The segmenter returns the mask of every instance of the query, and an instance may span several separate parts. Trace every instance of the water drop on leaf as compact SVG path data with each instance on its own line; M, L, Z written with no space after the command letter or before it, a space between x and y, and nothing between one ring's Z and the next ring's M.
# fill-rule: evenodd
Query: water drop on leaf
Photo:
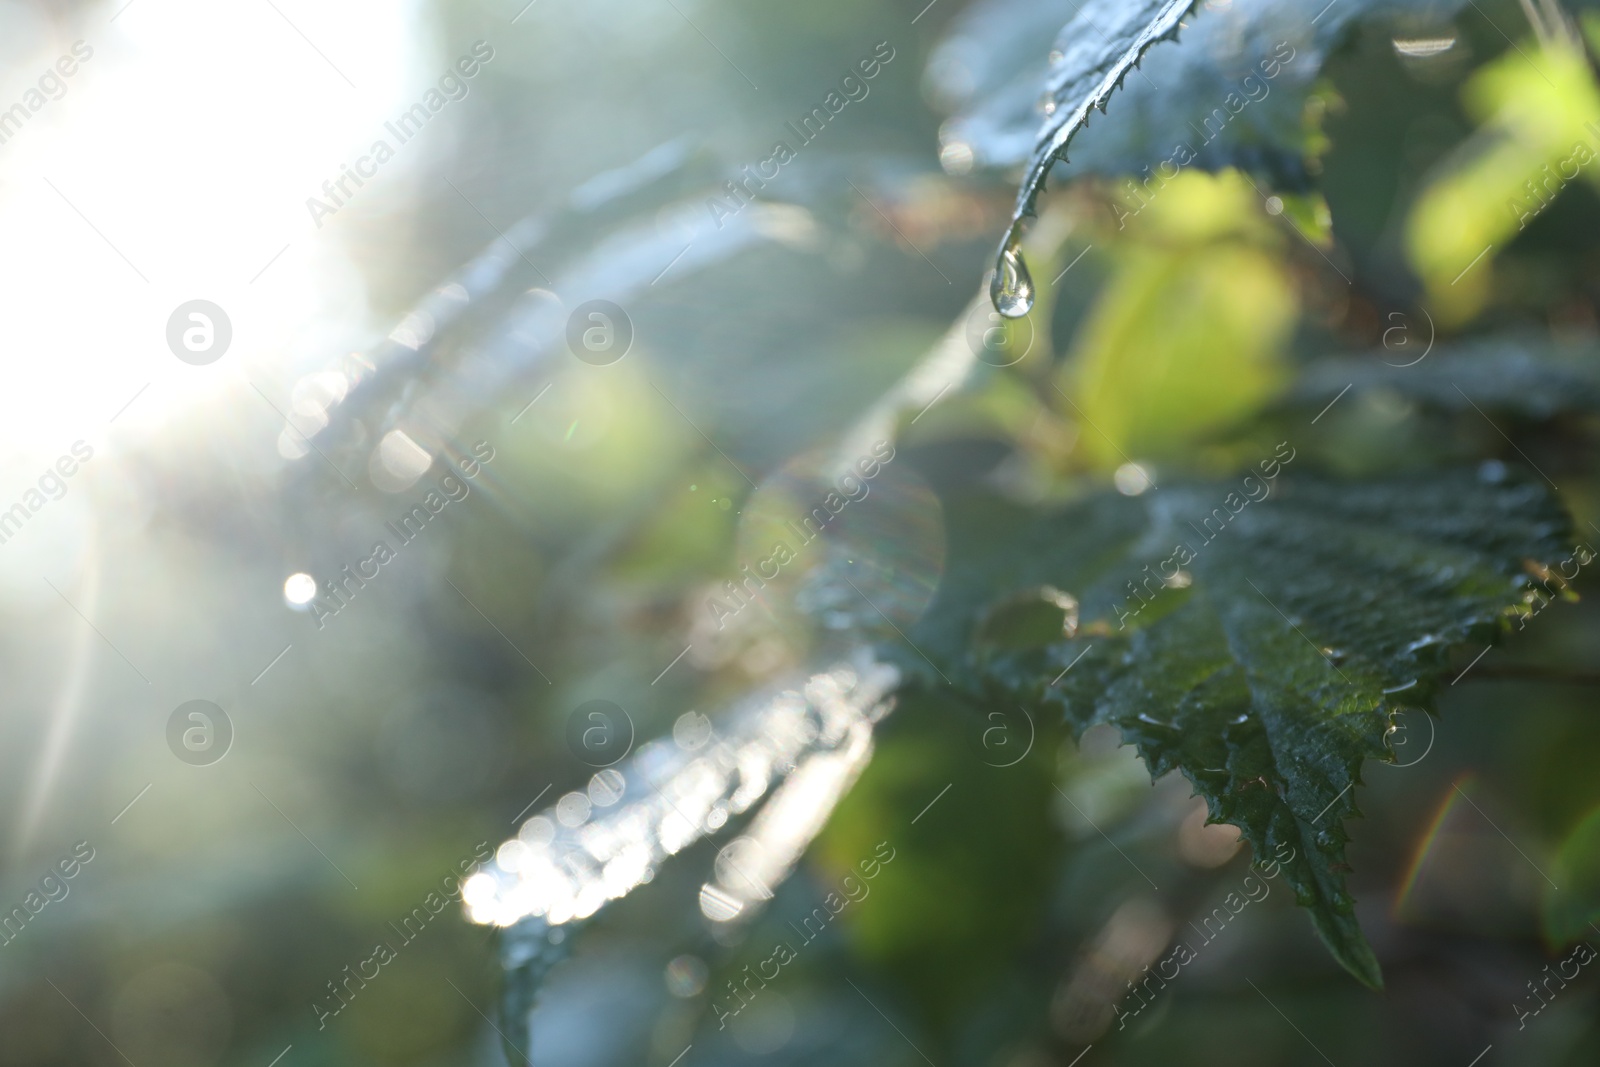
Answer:
M1013 231L1000 252L990 286L990 294L993 305L1000 314L1008 318L1022 318L1032 309L1035 296L1034 284L1020 249L1020 233Z

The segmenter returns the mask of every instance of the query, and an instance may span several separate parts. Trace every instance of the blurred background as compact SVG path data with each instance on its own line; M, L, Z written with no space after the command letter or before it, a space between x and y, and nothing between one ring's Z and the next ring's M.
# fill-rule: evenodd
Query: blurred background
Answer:
M1355 5L1333 33L1297 6L1211 0L1194 15L1195 41L1157 46L1128 90L1073 148L1083 179L1053 190L1026 244L1042 295L1029 317L1004 327L980 296L1036 124L1051 42L1076 5L953 1L465 0L116 0L94 3L0 1L0 284L6 376L0 405L0 1063L192 1067L503 1063L496 927L469 922L459 882L539 811L615 803L602 770L696 728L750 729L748 701L908 629L928 607L946 566L944 509L978 488L1036 506L1248 467L1292 427L1301 465L1352 477L1452 463L1533 465L1556 486L1590 546L1596 531L1600 171L1569 146L1600 141L1592 51L1556 42L1553 5ZM737 924L705 902L728 813L567 939L532 1016L532 1058L542 1066L723 1064L1594 1063L1600 1047L1593 973L1531 992L1584 936L1600 885L1594 608L1554 604L1403 724L1392 763L1368 766L1350 855L1359 917L1386 970L1387 992L1366 992L1332 961L1281 884L1250 905L1135 1019L1111 1009L1191 922L1240 888L1251 858L1175 774L1155 782L1109 729L1071 741L1059 725L920 691L904 695L788 838L804 855ZM746 608L742 572L881 441L893 454L825 536ZM1195 165L1152 183L1149 175L1281 38L1298 56ZM731 1018L734 989L787 938L800 951ZM853 600L827 569L840 558L867 575ZM820 906L838 917L813 939L795 932ZM1477 373L1478 411L1447 392Z

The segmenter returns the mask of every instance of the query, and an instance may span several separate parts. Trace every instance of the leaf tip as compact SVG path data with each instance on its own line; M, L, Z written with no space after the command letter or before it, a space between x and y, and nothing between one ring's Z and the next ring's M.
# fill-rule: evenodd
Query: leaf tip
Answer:
M1332 953L1341 965L1368 990L1381 993L1384 989L1384 981L1381 966L1365 937L1356 928L1348 931L1341 931L1337 938L1327 936L1327 931L1319 930Z

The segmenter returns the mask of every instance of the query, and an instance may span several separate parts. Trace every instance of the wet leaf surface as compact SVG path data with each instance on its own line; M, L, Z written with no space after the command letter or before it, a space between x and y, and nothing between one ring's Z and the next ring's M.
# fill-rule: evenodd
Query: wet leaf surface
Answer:
M1525 563L1563 556L1567 522L1551 496L1534 481L1485 482L1468 473L1355 486L1280 475L1275 484L1258 475L1209 485L1167 485L1142 498L1100 495L1054 513L998 515L1006 506L988 499L952 507L951 569L938 598L900 658L928 684L942 684L929 662L969 696L1002 707L1019 701L1060 710L1076 734L1096 723L1112 723L1137 748L1155 777L1179 769L1207 801L1212 819L1240 827L1261 863L1277 860L1330 950L1353 975L1372 987L1382 984L1378 964L1360 931L1345 880L1345 821L1358 813L1354 792L1364 760L1383 756L1390 715L1401 708L1429 708L1452 646L1493 639L1525 603ZM970 644L975 627L996 598L1045 583L1073 594L1082 606L1077 636L1021 649Z

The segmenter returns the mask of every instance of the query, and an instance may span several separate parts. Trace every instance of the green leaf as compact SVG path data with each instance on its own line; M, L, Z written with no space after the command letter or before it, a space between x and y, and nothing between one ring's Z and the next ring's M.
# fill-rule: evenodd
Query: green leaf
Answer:
M1065 161L1067 148L1073 137L1086 125L1092 108L1104 109L1109 98L1152 45L1177 33L1179 20L1193 8L1198 0L1087 0L1064 27L1055 47L1059 53L1044 87L1048 102L1048 114L1037 134L1012 217L1012 237L1016 236L1021 219L1035 214L1035 205L1049 170L1058 158Z
M1447 20L1464 5L1462 0L1235 0L1229 5L1205 5L1190 25L1178 22L1196 5L1175 0L1028 3L992 0L972 6L958 18L930 61L928 78L937 98L953 111L943 138L967 145L976 164L1002 168L1030 162L1018 214L1028 214L1047 170L1086 124L1089 112L1118 90L1117 118L1081 138L1074 163L1082 170L1108 175L1131 174L1166 161L1213 171L1236 165L1292 190L1309 187L1309 147L1303 114L1306 99L1325 62L1359 20L1383 19L1407 36L1454 36ZM1149 46L1182 27L1182 39L1160 51L1158 66L1119 85ZM1055 43L1053 65L1037 43L1052 21L1065 25Z
M1600 921L1600 807L1588 813L1569 834L1558 850L1555 873L1561 888L1545 891L1542 908L1545 936L1552 945L1563 947L1600 930L1595 924Z
M1304 60L1305 31L1317 10L1283 0L1238 0L1226 9L1210 9L1163 56L1159 73L1127 81L1119 97L1117 122L1101 125L1078 144L1077 167L1102 174L1134 173L1169 156L1178 141L1192 141L1199 166L1210 171L1231 165L1246 166L1290 187L1302 187L1307 179L1301 160L1301 113L1305 92L1321 63ZM1065 0L1041 4L994 0L966 8L930 60L928 79L937 100L952 112L942 137L969 147L975 165L1010 168L1027 160L1035 145L1044 109L1061 104L1053 95L1041 109L1041 89L1049 80L1050 64L1038 42L1072 18L1077 6ZM1189 122L1198 130L1257 63L1270 60L1278 41L1300 44L1298 67L1270 64L1275 74L1287 70L1294 91L1267 91L1198 139ZM1259 92L1260 75L1247 87L1252 95ZM1091 29L1083 29L1093 43L1100 42Z
M569 319L580 305L600 299L622 310L627 323L612 323L619 361L642 326L633 319L672 300L665 292L698 272L711 271L756 248L800 243L810 224L807 212L787 205L756 203L728 218L713 221L705 207L706 194L715 192L711 157L678 140L659 146L623 168L599 174L570 193L559 207L530 214L513 224L415 304L390 334L361 359L375 370L357 374L349 394L327 406L328 421L313 446L342 470L361 470L373 462L373 443L398 426L431 455L437 455L465 414L496 400L509 406L527 387L536 392L561 368L575 362L567 335ZM327 480L331 466L307 462L302 480ZM472 203L458 189L459 210L481 222ZM669 264L674 274L661 281Z
M1113 125L1121 132L1090 138L1084 164L1104 174L1147 171L1135 195L1152 196L1176 173L1193 165L1212 171L1237 164L1299 192L1309 187L1307 160L1322 139L1305 131L1304 102L1323 63L1355 21L1380 15L1405 26L1438 30L1462 0L1241 0L1211 8L1197 20L1190 45L1162 49L1160 66L1123 85L1151 45L1177 36L1183 18L1197 7L1197 0L1088 0L1072 8L1040 81L1036 54L1019 56L1015 71L983 52L1029 41L1032 35L1002 29L1007 20L1025 19L1030 27L1044 17L1037 12L1019 15L1010 0L993 0L963 18L935 56L928 77L936 96L971 104L971 114L957 114L945 127L946 148L959 141L967 150L950 155L1001 166L1026 160L1026 169L997 265L993 294L996 307L1008 317L1027 313L1033 288L1019 254L1023 220L1033 216L1048 173L1087 125L1092 108L1106 111L1111 94L1121 92L1127 113ZM1031 143L1023 134L1034 125Z
M1019 701L1062 709L1075 735L1095 723L1113 723L1140 752L1154 777L1180 769L1209 804L1211 820L1239 826L1261 862L1277 860L1335 958L1366 985L1381 985L1380 969L1357 924L1346 880L1344 820L1358 813L1353 794L1364 759L1383 755L1391 715L1403 707L1428 707L1452 645L1492 639L1523 606L1526 562L1556 559L1569 526L1554 498L1532 481L1486 483L1467 473L1434 473L1424 479L1345 485L1283 475L1271 464L1294 459L1283 449L1261 474L1209 485L1165 485L1138 499L1101 494L1054 513L1033 513L988 499L951 506L951 565L934 606L909 636L917 654L904 652L904 663L931 685L930 662L970 697L1008 707ZM979 640L977 625L990 603L1047 585L1078 598L1077 635L1022 648Z

